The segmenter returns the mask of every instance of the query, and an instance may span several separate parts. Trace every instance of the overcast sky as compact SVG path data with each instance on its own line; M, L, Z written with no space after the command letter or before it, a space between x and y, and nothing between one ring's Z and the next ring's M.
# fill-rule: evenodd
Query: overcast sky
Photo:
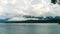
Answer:
M18 19L22 20L27 19L21 16L25 15L29 15L32 16L30 15L35 16L60 16L60 4L59 6L56 2L56 4L52 4L50 0L0 0L0 19L11 18L10 20L17 20L15 19L20 20ZM16 17L17 16L19 17ZM21 19L21 17L22 17L22 18Z

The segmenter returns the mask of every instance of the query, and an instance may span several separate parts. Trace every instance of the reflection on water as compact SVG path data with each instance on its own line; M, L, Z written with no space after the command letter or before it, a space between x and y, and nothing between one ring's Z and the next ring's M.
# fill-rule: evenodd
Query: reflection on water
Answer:
M8 34L60 34L60 25L56 23L46 23L48 24L44 23L45 24L41 23L5 23L2 25L1 23L0 28L0 33L3 32L1 33Z

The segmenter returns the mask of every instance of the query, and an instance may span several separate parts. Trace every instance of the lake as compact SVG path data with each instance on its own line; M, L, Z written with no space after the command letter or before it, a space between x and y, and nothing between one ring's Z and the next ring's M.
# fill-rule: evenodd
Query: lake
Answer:
M57 23L0 23L0 34L60 34L60 25Z

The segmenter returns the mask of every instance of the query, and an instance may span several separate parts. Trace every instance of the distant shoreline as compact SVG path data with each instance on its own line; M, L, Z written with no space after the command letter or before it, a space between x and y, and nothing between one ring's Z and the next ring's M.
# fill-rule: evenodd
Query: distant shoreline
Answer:
M59 23L60 25L60 20L27 20L23 21L7 21L4 23Z

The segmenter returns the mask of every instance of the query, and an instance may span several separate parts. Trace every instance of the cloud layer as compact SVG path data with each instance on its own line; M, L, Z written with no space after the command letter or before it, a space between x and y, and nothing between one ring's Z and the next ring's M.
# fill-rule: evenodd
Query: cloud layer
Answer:
M0 19L11 18L10 20L16 20L16 19L20 20L19 19L23 19L24 20L24 19L28 19L23 17L24 15L30 15L30 16L60 16L60 5L57 4L53 4L49 0L0 0ZM17 18L16 16L18 16ZM23 18L21 18L22 16ZM12 18L12 17L14 17ZM16 17L16 19L15 18ZM23 18L24 18L24 19Z

